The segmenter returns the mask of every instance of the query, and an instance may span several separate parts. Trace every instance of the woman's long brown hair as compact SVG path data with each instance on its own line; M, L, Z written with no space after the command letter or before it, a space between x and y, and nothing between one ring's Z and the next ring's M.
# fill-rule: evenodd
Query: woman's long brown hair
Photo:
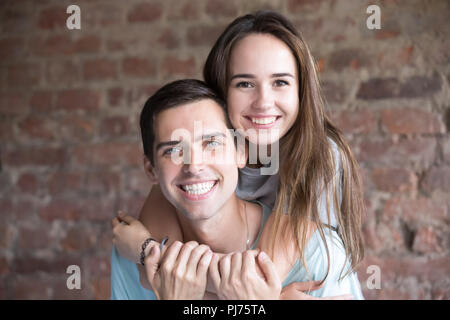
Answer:
M332 202L337 223L337 230L343 242L347 257L350 261L350 268L345 275L354 270L363 257L364 253L361 231L361 226L364 209L362 186L357 163L347 143L340 132L331 122L324 112L324 104L321 93L315 64L309 49L301 35L287 19L278 13L270 11L259 11L238 18L229 25L216 42L207 59L203 72L205 80L222 98L226 99L229 81L228 72L228 63L234 44L249 34L260 33L273 35L285 43L291 50L296 60L299 77L299 111L295 123L280 141L280 182L277 199L274 209L275 218L272 230L273 240L278 232L284 233L279 228L281 219L286 213L286 204L289 218L289 226L293 228L297 245L303 263L308 271L304 254L307 242L308 227L312 221L317 225L321 237L325 244L328 262L330 257L324 234L324 224L318 208L321 197L326 196L326 208L328 221L332 221L330 207ZM336 144L339 152L340 169L336 167L334 154L329 138ZM328 268L324 280L329 273L330 262Z

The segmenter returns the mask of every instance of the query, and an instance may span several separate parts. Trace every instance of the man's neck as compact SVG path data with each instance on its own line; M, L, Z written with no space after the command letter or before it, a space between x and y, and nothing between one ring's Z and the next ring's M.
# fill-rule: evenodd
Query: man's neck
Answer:
M239 199L233 194L230 198L215 215L208 219L194 221L186 219L182 213L178 213L180 223L183 234L183 241L185 242L194 240L201 244L209 245L212 251L220 253L226 253L246 250L248 230L245 208L244 204L244 200Z

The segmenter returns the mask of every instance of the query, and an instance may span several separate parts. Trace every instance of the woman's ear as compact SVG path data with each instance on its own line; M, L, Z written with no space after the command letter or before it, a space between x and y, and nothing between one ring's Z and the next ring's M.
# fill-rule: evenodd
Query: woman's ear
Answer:
M159 183L156 171L147 157L148 156L143 155L143 158L144 170L147 176L152 184L157 184Z

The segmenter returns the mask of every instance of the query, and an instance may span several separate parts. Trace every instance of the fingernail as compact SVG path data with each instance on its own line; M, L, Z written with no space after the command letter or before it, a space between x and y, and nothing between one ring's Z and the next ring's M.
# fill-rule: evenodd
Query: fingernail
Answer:
M149 255L152 256L153 256L154 252L154 247L152 246L149 252Z
M268 259L268 257L266 253L262 251L260 253L260 257L263 261L264 260Z

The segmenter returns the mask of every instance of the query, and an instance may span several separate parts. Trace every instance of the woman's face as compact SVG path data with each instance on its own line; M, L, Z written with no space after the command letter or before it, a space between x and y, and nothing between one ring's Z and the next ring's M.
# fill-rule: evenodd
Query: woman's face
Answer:
M294 123L298 113L299 105L299 84L295 58L288 46L276 37L268 34L250 34L236 43L231 53L229 64L229 83L227 95L228 110L230 119L235 129L243 129L250 142L259 145L268 145L274 143L284 136Z

